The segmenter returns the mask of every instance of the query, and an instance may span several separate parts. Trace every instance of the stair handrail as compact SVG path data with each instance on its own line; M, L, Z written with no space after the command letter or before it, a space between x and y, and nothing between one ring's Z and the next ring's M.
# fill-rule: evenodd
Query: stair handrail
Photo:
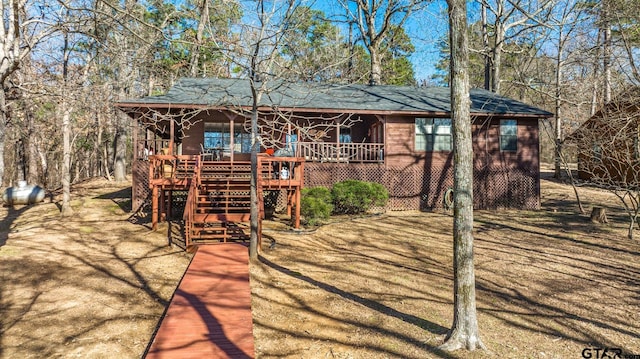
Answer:
M197 194L199 190L201 181L200 180L200 169L201 165L200 160L200 156L198 156L195 163L193 175L189 188L188 194L183 215L184 224L185 228L185 246L187 247L191 245L191 237L194 214L197 206Z

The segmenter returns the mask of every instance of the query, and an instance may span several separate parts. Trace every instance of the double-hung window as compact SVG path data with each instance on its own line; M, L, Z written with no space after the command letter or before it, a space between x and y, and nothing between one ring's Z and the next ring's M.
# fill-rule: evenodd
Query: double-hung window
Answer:
M500 120L500 150L504 152L517 152L517 120Z
M451 118L415 118L415 151L452 151Z

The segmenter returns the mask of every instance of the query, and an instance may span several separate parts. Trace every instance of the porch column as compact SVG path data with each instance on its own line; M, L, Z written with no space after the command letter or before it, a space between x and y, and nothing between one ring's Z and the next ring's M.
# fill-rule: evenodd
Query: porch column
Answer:
M174 153L174 140L175 140L174 136L175 126L175 122L173 118L170 118L170 136L169 140L168 153L169 155L173 155Z
M340 149L340 125L339 120L335 120L336 122L336 142L337 144L336 153L337 151L336 156L339 157ZM338 160L338 158L335 159Z
M137 113L136 115L134 115L133 127L132 131L133 133L133 144L134 151L133 158L134 162L139 159L139 154L141 149L139 148L140 144L138 142L138 135L139 127L137 117Z
M229 127L230 125L230 140L229 144L230 150L230 160L233 164L234 158L234 148L235 144L234 140L235 132L235 123L234 118L230 118ZM224 149L223 151L223 156L224 154Z

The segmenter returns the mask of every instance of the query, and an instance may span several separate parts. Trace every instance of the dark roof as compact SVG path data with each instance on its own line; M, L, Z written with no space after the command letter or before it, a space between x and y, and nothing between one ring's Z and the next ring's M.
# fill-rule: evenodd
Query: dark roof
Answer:
M446 87L407 87L382 85L374 86L355 84L344 85L311 83L288 83L272 81L259 102L260 107L274 107L312 112L327 110L331 111L381 113L441 114L450 112L450 89ZM120 102L118 106L122 108L135 108L150 107L157 108L204 107L208 108L251 107L252 103L250 80L242 79L193 78L182 78L165 95L148 97ZM497 114L539 117L553 117L551 113L515 100L485 90L473 89L470 94L472 103L471 114Z

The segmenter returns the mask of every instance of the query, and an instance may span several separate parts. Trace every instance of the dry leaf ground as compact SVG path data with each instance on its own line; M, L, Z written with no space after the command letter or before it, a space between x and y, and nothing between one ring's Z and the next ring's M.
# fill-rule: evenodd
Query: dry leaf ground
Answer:
M452 219L450 213L392 212L370 217L340 218L315 230L289 231L277 222L265 222L265 244L275 241L273 249L266 245L261 262L251 267L251 277L256 355L262 358L580 358L585 347L620 347L624 354L640 354L640 242L626 239L626 220L614 199L606 193L585 189L579 190L590 209L594 205L606 206L612 223L605 225L591 224L587 215L579 215L569 186L543 179L541 211L477 211L475 215L475 255L480 333L489 351L444 353L437 349L452 321ZM167 234L173 230L166 223L155 233L144 224L129 222L127 213L130 188L114 186L103 180L76 186L73 205L77 215L61 220L55 202L14 209L0 207L0 358L140 358L190 258L182 249L167 247Z

